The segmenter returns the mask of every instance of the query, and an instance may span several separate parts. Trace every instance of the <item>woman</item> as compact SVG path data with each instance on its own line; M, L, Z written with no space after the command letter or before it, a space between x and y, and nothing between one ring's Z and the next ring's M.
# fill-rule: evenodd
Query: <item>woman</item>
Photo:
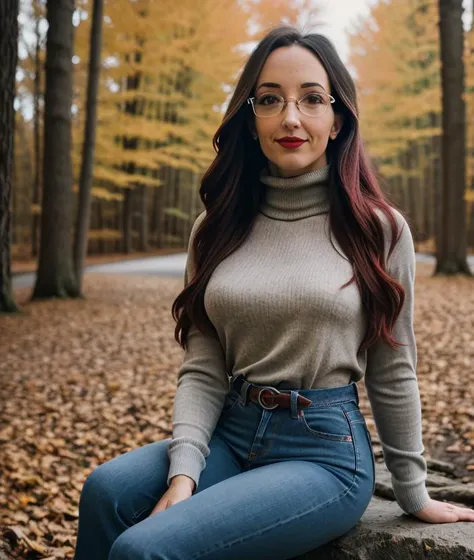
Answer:
M357 381L364 377L397 501L404 511L432 524L474 519L474 511L430 499L425 486L426 470L421 433L421 409L416 374L416 347L413 329L414 246L405 218L385 201L361 143L355 85L330 42L319 34L301 35L295 28L284 26L271 30L250 55L213 143L218 154L203 179L200 193L206 209L195 221L190 238L184 288L173 304L173 315L177 322L175 336L185 350L173 411L173 438L137 448L98 467L86 480L81 497L76 560L287 559L305 553L347 532L358 522L370 502L374 488L374 461L367 427L358 405Z

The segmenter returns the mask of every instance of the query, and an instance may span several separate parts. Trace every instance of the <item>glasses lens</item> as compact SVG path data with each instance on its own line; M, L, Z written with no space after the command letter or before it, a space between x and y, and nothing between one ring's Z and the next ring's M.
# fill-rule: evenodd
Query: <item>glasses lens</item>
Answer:
M308 116L319 116L325 113L330 103L330 99L328 95L323 93L309 93L302 98L299 102L300 111L304 114Z
M260 117L269 117L278 115L281 111L284 105L284 101L282 97L278 95L272 94L265 94L261 96L256 98L254 102L254 110L256 115Z

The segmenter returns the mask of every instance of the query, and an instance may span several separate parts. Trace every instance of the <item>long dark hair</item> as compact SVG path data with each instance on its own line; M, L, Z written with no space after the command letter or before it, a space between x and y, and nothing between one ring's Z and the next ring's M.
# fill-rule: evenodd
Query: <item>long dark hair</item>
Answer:
M251 54L244 67L222 122L213 139L216 157L202 178L199 194L206 210L205 216L196 231L190 251L196 268L194 275L172 304L172 315L176 322L175 338L182 348L187 348L188 333L192 323L204 334L217 334L204 308L204 293L210 277L219 263L238 248L249 235L264 193L259 177L260 171L267 161L259 145L251 137L247 99L253 95L257 79L269 55L277 48L293 45L304 47L317 56L328 74L335 102L333 106L335 112L343 115L343 126L335 140L330 140L326 152L330 167L329 186L330 200L329 227L353 267L354 275L341 289L355 281L359 289L363 305L369 317L367 330L359 350L366 350L380 338L393 347L402 345L393 339L391 332L405 300L404 288L386 273L384 259L384 234L382 224L375 210L380 209L387 217L392 229L392 237L388 256L392 252L400 234L397 223L364 149L360 134L356 91L354 83L332 44L325 36L318 34L302 34L294 27L285 25L277 27L268 32Z

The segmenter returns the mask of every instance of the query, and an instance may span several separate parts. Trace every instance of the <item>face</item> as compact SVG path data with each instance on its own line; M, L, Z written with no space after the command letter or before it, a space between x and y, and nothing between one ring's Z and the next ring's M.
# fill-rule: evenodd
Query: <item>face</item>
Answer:
M307 116L299 111L294 102L290 101L279 115L261 118L252 114L254 118L252 127L263 152L268 159L271 172L284 177L292 177L327 166L326 151L329 140L336 137L342 125L342 118L335 114L331 104L321 116ZM266 61L256 84L255 97L263 99L262 95L278 94L284 98L291 97L299 99L310 93L331 93L328 75L317 57L304 47L293 45L288 47L281 47L272 52ZM297 147L285 147L277 141L285 137L297 137L305 142ZM301 87L309 83L316 83L320 85ZM269 103L274 102L274 98L267 98L265 102ZM316 94L309 101L320 99Z

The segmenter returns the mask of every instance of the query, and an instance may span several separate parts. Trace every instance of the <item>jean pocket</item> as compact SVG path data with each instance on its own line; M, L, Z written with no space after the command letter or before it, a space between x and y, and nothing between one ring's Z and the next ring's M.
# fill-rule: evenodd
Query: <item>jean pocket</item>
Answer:
M340 442L352 442L353 440L351 428L348 420L342 408L338 406L329 406L327 407L311 407L300 410L299 419L307 432L316 438Z

